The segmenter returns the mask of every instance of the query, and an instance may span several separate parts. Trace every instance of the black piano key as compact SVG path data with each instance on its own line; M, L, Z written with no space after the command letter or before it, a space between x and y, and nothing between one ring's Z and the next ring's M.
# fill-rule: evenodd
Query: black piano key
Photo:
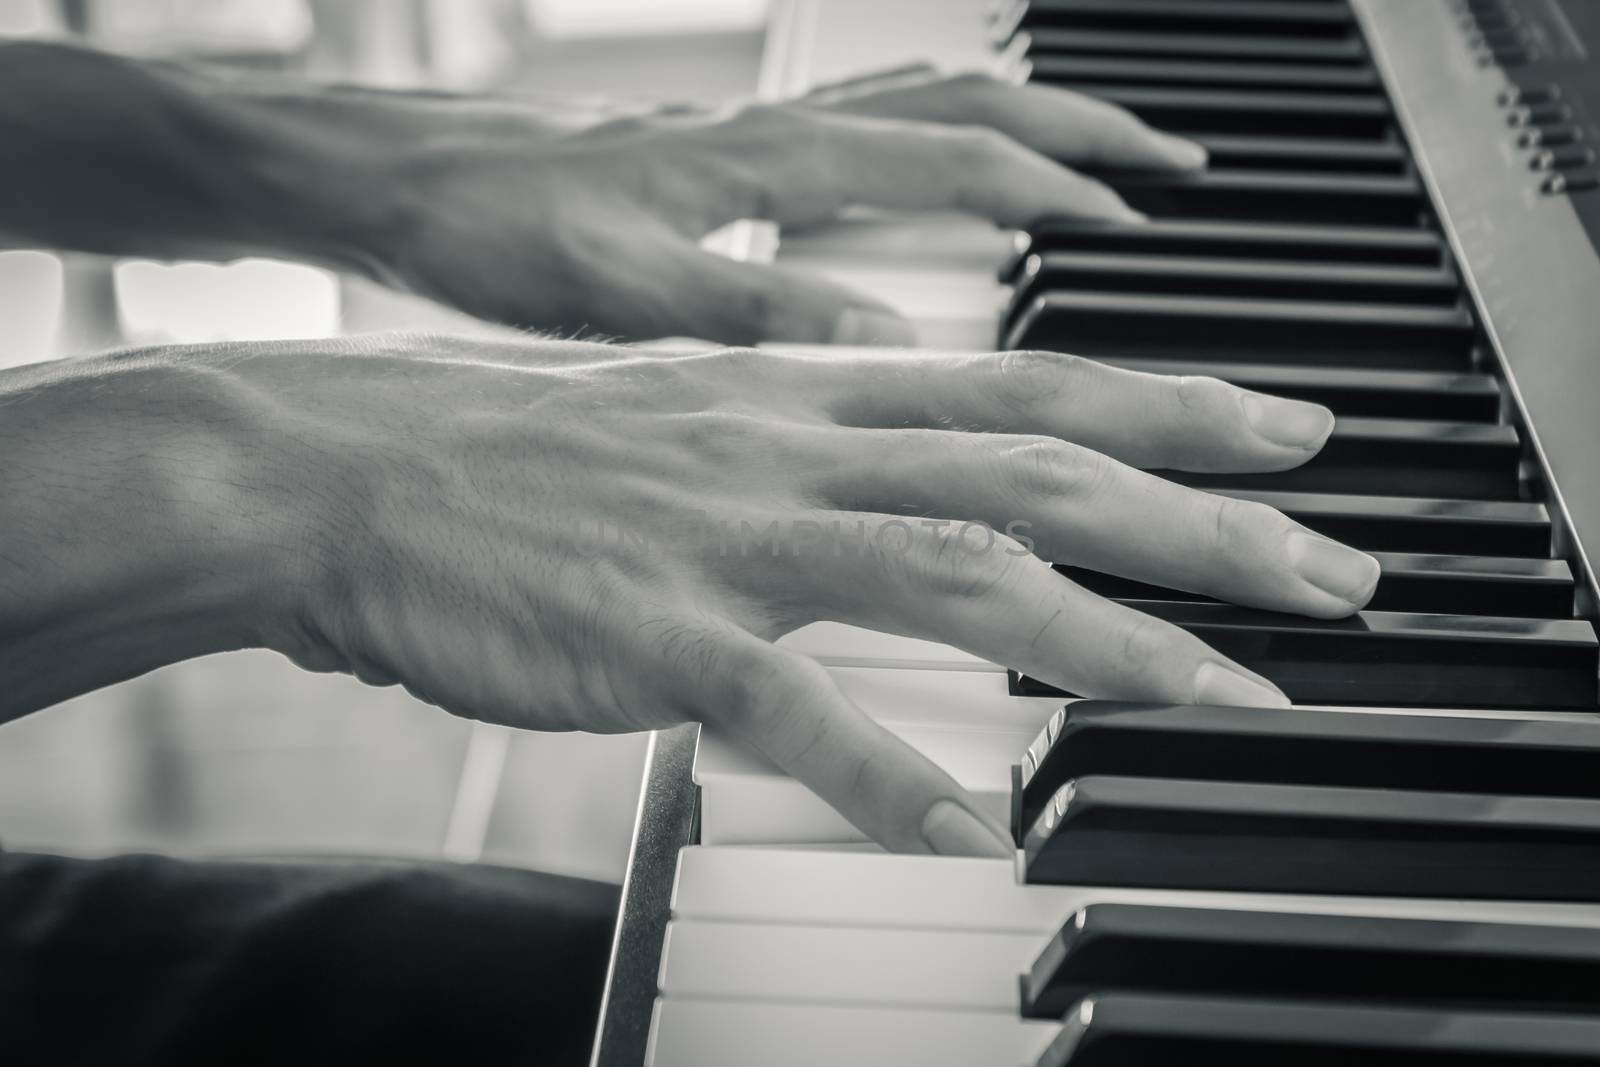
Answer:
M1425 1067L1559 1067L1600 1064L1600 1019L1591 1015L1520 1012L1485 1012L1226 997L1104 993L1085 998L1066 1013L1061 1031L1035 1063L1035 1067L1173 1067L1177 1064L1238 1067Z
M1192 88L1270 88L1301 92L1373 90L1381 86L1377 73L1372 67L1281 63L1244 64L1223 60L1136 59L1124 56L1106 57L1093 54L1037 51L1028 55L1031 71L1029 80L1036 83L1073 82L1082 85L1096 84L1113 85L1139 84L1184 86Z
M1111 224L1088 220L1047 220L1032 228L1019 255L1054 252L1123 252L1140 254L1298 261L1312 264L1345 263L1403 265L1439 267L1448 261L1443 240L1436 232L1414 228L1342 227L1167 219L1155 219L1139 224Z
M1530 501L1490 501L1367 495L1306 493L1248 489L1218 489L1221 495L1267 503L1314 531L1364 550L1438 554L1548 557L1551 547L1551 527L1548 513L1542 503Z
M1318 366L1280 366L1267 364L1196 362L1112 357L1101 360L1110 365L1153 373L1178 375L1199 374L1213 376L1251 390L1323 404L1340 416L1370 416L1439 419L1453 421L1494 421L1499 415L1501 394L1498 381L1488 374L1417 371L1394 371Z
M1031 1018L1061 1019L1078 1000L1105 991L1380 1002L1393 1006L1486 1010L1582 1012L1600 1006L1600 930L1587 928L1093 903L1075 914L1048 944L1023 979L1022 1015Z
M1241 488L1332 493L1361 492L1414 497L1432 496L1492 500L1515 500L1519 493L1520 438L1514 428L1504 424L1342 417L1320 452L1301 466L1282 471L1241 475L1164 471L1163 476L1183 484L1210 489Z
M1463 307L1190 297L1118 292L1054 290L1032 298L1015 316L1002 347L1054 350L1093 356L1133 356L1283 363L1318 363L1398 369L1470 370L1474 325Z
M1161 217L1341 225L1394 226L1417 225L1426 211L1422 187L1412 175L1351 175L1270 171L1224 171L1213 166L1211 170L1177 174L1123 173L1102 175L1130 206L1149 215Z
M1224 655L1269 678L1296 703L1308 704L1483 708L1513 708L1597 711L1600 652L1591 624L1584 620L1414 614L1365 610L1345 619L1321 620L1205 602L1140 601L1137 609L1188 631ZM1070 695L1035 679L1011 673L1013 695Z
M1189 0L1031 0L1020 20L1023 27L1050 25L1085 30L1119 30L1189 34L1215 32L1271 36L1344 37L1353 31L1353 14L1343 5L1262 2L1258 0L1208 0L1202 5Z
M1063 783L1092 775L1435 791L1600 798L1600 726L1593 722L1334 711L1264 709L1076 700L1059 710L1023 755L1018 768L1015 831L1026 832Z
M1058 85L1119 105L1155 127L1179 134L1239 134L1368 139L1388 139L1392 118L1386 99L1379 94L1250 92L1241 90L1200 90L1175 88L1106 86L1062 82Z
M1571 570L1564 560L1374 552L1384 572L1367 610L1436 614L1468 614L1542 618L1565 618L1573 613L1575 585ZM1213 598L1073 566L1057 564L1055 570L1097 594L1121 601L1193 601L1216 602Z
M1102 776L1089 776L1064 784L1024 836L1025 881L1032 883L1226 891L1600 902L1600 800Z
M1416 304L1457 305L1461 299L1460 279L1453 268L1442 266L1411 266L1322 263L1227 257L1169 255L1141 252L1055 251L1027 256L1016 279L1018 304L1026 305L1036 296L1054 289L1163 293L1177 295Z
M1367 65L1367 52L1357 34L1331 38L1210 33L1159 33L1143 30L1131 32L1066 28L1036 22L1023 29L1018 28L1027 5L1018 5L1011 20L996 25L996 41L1018 48L1031 58L1054 52L1086 53L1099 56L1183 60L1226 61L1231 64L1268 63L1351 65Z
M1411 173L1410 162L1403 146L1398 142L1272 137L1213 135L1196 138L1209 152L1209 166L1216 170L1284 170L1302 172L1339 172L1402 175Z

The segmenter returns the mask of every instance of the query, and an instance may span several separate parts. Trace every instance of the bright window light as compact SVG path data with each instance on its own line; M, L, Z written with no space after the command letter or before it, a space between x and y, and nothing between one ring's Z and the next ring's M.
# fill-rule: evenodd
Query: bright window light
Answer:
M763 26L770 0L675 0L669 3L658 0L524 0L529 20L545 37L559 38L648 35L657 33L732 32L755 30Z
M128 50L223 52L230 51L287 52L303 47L312 32L312 16L305 0L116 0L95 5L92 26L95 40Z
M54 0L0 0L0 37L11 36L26 36L59 35L63 29Z
M266 259L246 259L226 265L195 263L163 264L138 260L123 261L115 267L114 276L122 329L131 343L188 343L236 340L265 340L330 336L338 332L340 303L337 276L321 269Z
M5 324L4 336L0 341L0 367L37 362L51 357L60 322L63 299L63 271L61 262L54 254L36 251L0 251L0 322Z

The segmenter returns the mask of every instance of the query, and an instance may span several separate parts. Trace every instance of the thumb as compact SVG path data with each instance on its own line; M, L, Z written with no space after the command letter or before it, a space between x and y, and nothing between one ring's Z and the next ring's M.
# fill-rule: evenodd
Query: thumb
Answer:
M887 304L815 274L785 267L734 261L693 247L691 269L683 273L685 283L693 289L684 308L694 322L691 332L732 344L752 345L764 341L913 347L918 340L912 324Z

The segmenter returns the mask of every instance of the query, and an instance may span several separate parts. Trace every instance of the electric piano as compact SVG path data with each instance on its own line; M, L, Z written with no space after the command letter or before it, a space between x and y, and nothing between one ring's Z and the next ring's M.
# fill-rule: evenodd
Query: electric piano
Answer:
M984 6L977 0L798 0L777 4L762 79L772 97L910 59L995 72L1101 96L1209 148L1210 170L1185 177L1109 176L1147 225L1045 223L1016 236L965 220L856 217L812 234L745 233L745 252L832 273L912 314L930 347L1058 349L1152 371L1206 374L1332 407L1339 423L1323 454L1300 470L1244 477L1181 475L1193 486L1269 502L1305 524L1378 555L1385 574L1368 610L1334 622L1276 616L1084 571L1071 578L1184 626L1284 687L1292 712L1083 701L944 646L822 623L783 639L825 663L860 706L945 767L1015 830L1016 862L884 854L792 779L723 739L685 727L653 738L594 1062L600 1067L855 1065L1070 1067L1147 1064L1600 1063L1600 733L1593 555L1600 543L1600 252L1600 62L1600 4L1574 0L1039 0Z

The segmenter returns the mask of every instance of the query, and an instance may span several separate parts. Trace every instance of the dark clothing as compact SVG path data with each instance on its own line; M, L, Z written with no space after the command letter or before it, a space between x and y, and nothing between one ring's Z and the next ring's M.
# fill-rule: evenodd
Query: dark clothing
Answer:
M614 885L504 868L394 862L190 862L141 855L93 861L0 852L0 1062L10 1067L98 1065L455 1064L581 1065L587 1063L619 894Z

